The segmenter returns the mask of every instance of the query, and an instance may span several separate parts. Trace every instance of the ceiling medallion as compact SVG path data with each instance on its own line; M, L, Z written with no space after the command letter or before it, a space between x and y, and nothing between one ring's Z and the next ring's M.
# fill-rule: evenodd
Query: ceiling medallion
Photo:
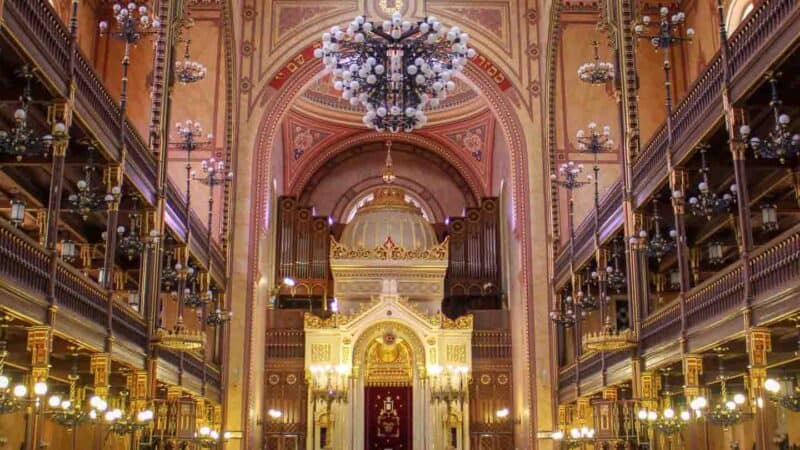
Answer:
M390 19L378 24L368 21L365 16L357 16L343 31L338 25L322 35L322 47L314 51L315 57L321 58L327 71L331 71L334 89L341 92L341 96L353 106L361 105L367 110L362 119L365 125L378 131L410 132L427 124L427 118L423 110L426 106L437 107L456 87L454 76L463 69L468 59L475 56L475 50L467 47L469 36L454 25L448 32L435 17L428 17L418 22L404 21L397 10Z

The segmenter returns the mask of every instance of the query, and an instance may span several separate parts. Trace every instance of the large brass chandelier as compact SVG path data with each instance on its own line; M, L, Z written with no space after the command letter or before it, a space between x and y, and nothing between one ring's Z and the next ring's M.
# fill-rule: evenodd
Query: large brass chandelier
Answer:
M333 75L334 90L341 91L341 96L353 106L361 105L367 110L362 119L365 125L378 131L409 132L426 124L427 118L423 110L426 106L437 107L455 87L454 77L476 53L474 49L468 48L469 36L454 25L449 31L434 17L427 17L418 22L404 20L399 12L395 12L390 19L378 24L368 21L365 16L358 16L343 30L337 25L322 35L322 47L315 50L315 55Z

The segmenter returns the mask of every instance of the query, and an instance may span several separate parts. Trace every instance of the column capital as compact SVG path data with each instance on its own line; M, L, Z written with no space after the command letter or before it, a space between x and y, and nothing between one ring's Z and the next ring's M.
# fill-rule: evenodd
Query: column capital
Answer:
M27 349L31 354L32 378L32 382L44 381L49 375L50 359L50 355L52 348L52 328L48 325L35 325L27 328Z
M109 353L96 353L91 355L90 362L90 370L94 379L94 384L95 394L102 398L108 398L110 381L109 383L111 364L111 358Z

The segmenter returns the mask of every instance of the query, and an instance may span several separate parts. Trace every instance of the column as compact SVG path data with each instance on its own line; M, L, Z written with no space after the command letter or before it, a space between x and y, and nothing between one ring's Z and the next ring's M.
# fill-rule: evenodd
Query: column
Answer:
M113 271L116 254L117 240L117 231L120 199L120 195L113 195L113 199L107 204L106 238L103 271L103 275L102 286L108 290L107 309L106 335L105 351L111 354L113 343L113 308L114 304L113 279ZM106 185L110 190L122 185L122 171L120 165L115 165L108 168L105 175Z
M768 328L753 327L748 330L747 337L747 345L749 361L750 392L749 403L751 410L755 415L755 450L766 450L770 448L770 439L765 408L758 407L758 403L766 403L766 393L764 389L764 383L767 377L767 357L771 349L771 334Z
M91 355L90 364L90 371L93 377L94 391L94 395L106 401L109 401L110 385L110 381L111 361L110 354L106 353L97 353ZM102 450L104 445L103 438L95 440L93 446L95 450Z
M29 383L29 397L32 398L36 395L34 391L35 384L39 382L47 382L50 365L50 356L52 349L52 342L51 327L47 325L40 325L27 328L27 349L31 355L31 375ZM38 443L42 441L43 421L43 408L35 408L31 402L27 407L26 416L26 427L25 450L31 450L38 449Z
M684 168L673 167L670 176L670 185L672 193L671 197L674 217L674 224L676 233L675 240L679 276L680 290L679 296L681 317L681 346L685 346L687 324L686 323L686 312L685 297L690 288L688 260L688 251L685 221L685 195L687 183L687 176Z
M683 388L687 406L696 398L703 395L703 389L700 378L703 372L703 359L702 355L696 354L683 354L682 361L684 380L684 384ZM705 434L707 425L705 421L694 421L689 422L687 429L687 441L692 442L695 450L705 450L706 446Z

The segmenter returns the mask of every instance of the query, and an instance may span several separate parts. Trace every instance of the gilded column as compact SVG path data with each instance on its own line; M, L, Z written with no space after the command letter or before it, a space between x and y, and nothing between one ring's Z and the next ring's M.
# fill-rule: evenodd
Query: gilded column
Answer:
M749 362L750 394L749 401L752 411L755 415L755 445L757 450L766 450L770 448L770 443L766 412L765 408L757 406L760 403L764 404L766 397L764 386L767 376L767 357L771 349L771 336L769 328L760 328L752 327L747 334L747 343Z
M50 366L50 356L52 349L52 328L48 325L38 325L27 328L27 348L31 356L31 373L29 390L31 398L41 396L36 391L36 384L40 382L47 382ZM35 408L33 403L29 403L27 411L25 449L30 450L39 449L38 443L42 441L43 423L44 419L42 408Z
M701 377L703 373L703 357L699 354L684 354L682 360L684 380L684 384L683 388L685 399L687 405L691 404L692 400L704 394L701 382ZM695 450L704 450L706 447L705 430L706 422L692 421L687 425L687 439L696 445Z

